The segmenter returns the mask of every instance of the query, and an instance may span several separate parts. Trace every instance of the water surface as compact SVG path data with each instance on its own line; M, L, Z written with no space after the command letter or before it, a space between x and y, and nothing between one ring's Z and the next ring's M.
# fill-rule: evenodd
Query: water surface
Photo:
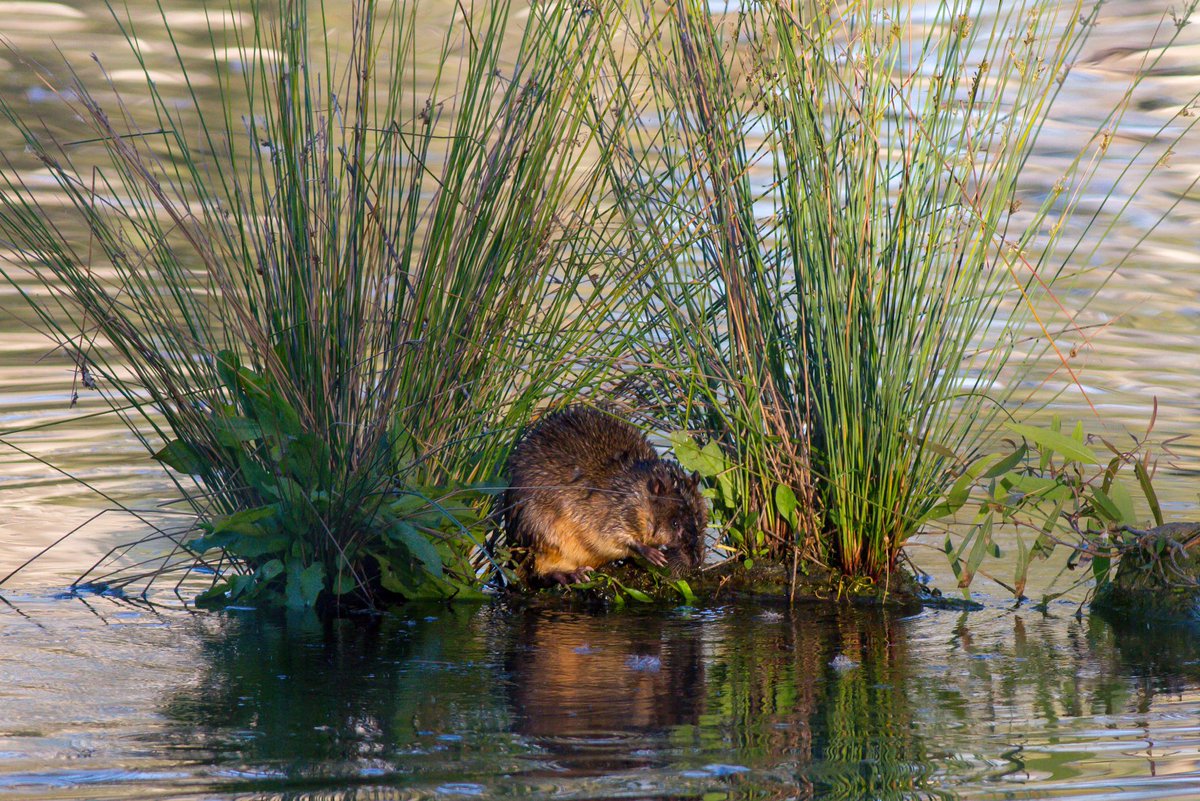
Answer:
M219 615L142 609L107 598L69 599L23 596L0 612L0 797L28 799L274 798L305 799L527 798L868 799L1200 798L1200 638L1175 631L1120 631L1095 618L1075 619L1068 605L1051 616L997 609L972 614L932 610L908 617L863 610L749 605L617 615L522 611L496 606L419 610L372 625L340 620L328 626L246 612Z

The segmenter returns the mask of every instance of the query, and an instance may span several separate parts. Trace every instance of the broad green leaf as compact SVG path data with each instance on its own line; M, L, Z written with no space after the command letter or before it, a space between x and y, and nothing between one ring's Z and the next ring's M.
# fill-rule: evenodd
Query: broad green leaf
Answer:
M228 602L230 590L229 580L216 583L208 589L201 593L196 597L194 602L197 607L212 607L221 606Z
M302 561L298 558L291 558L287 564L286 604L289 609L301 609L314 607L325 583L325 569L323 564L319 562L304 567Z
M271 580L284 572L285 567L282 561L278 559L271 559L258 568L257 572L260 580L265 582Z
M248 536L261 536L266 533L266 529L257 523L270 517L275 513L276 509L273 505L269 505L240 511L215 520L213 526L213 533L218 534L228 532L232 532Z
M668 434L667 438L670 443L675 456L681 466L690 471L699 471L700 461L700 447L689 433L682 431L677 431ZM709 475L702 472L701 475Z
M734 508L736 505L736 496L733 484L727 473L722 472L716 475L716 479L720 494L721 501L726 508Z
M975 481L992 465L1002 458L998 453L981 457L969 465L953 484L947 492L944 500L934 506L917 521L919 525L928 521L950 516L958 512L967 502L970 496L970 490Z
M1105 522L1114 523L1119 523L1121 520L1121 510L1117 505L1103 490L1098 487L1093 487L1091 491L1091 496L1094 507L1099 516L1103 518Z
M785 484L780 484L775 487L775 501L776 507L781 517L789 523L795 525L797 520L796 511L798 504L797 499L791 487Z
M1072 460L1087 464L1094 464L1098 462L1098 457L1091 449L1072 438L1055 431L1017 423L1006 423L1008 428L1033 443L1043 452L1050 451L1060 453Z
M235 575L230 577L229 582L229 599L234 600L253 597L259 586L254 575Z
M1118 516L1116 521L1122 525L1135 526L1137 521L1132 495L1123 483L1115 477L1108 489L1108 496L1118 511Z
M397 521L388 531L389 539L407 550L411 557L419 561L426 571L436 576L441 576L443 563L441 557L429 538L407 522Z
M279 394L274 391L257 393L247 392L246 396L250 402L255 418L262 428L265 435L280 437L296 437L305 433L297 411Z
M324 439L312 433L303 433L286 442L281 468L284 472L306 487L328 487L332 482L332 458L328 445Z
M701 475L716 475L721 473L727 469L729 465L724 453L716 441L710 441L701 449L700 454L701 464L704 469L700 470Z
M970 586L976 573L988 551L991 544L991 534L992 526L991 519L989 518L976 527L974 543L962 573L959 577L958 587L965 589Z
M229 448L239 448L243 443L261 439L263 435L261 427L254 421L239 415L232 415L214 414L209 421L218 443Z
M1010 473L1002 478L1002 483L1012 490L1025 495L1037 495L1044 496L1060 485L1056 479L1052 478L1015 473Z
M641 603L652 603L651 597L642 591L635 588L628 587L624 587L624 591L633 599Z
M286 554L290 543L288 537L278 536L248 536L234 533L229 535L231 539L223 546L231 555L245 559L257 559L268 554Z
M180 473L196 476L206 473L210 465L194 447L178 439L174 439L169 442L161 449L154 454L153 458Z
M727 460L718 443L712 440L701 448L687 432L677 431L667 436L677 459L686 470L698 472L702 477L711 478L717 476L727 468Z
M232 350L221 350L215 356L215 365L218 376L227 389L235 396L238 394L238 388L237 373L240 368L240 358Z

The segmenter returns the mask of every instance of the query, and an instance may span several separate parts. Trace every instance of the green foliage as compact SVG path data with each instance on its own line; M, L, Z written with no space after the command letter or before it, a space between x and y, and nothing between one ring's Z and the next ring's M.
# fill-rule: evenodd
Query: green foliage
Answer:
M882 576L997 427L998 417L1032 361L1010 360L1036 304L1055 299L1049 288L1077 247L1063 240L1069 230L1087 238L1099 214L1080 229L1067 224L1092 175L1093 154L1082 152L1045 203L1020 213L1021 173L1093 19L1073 5L1029 0L1008 4L992 24L977 24L985 5L967 0L924 6L886 0L864 0L837 5L746 4L735 14L715 14L700 0L678 0L667 5L627 2L621 41L634 44L614 57L615 97L600 124L623 146L611 180L639 263L650 265L644 284L644 350L631 368L658 416L701 437L706 455L684 444L681 458L705 475L731 547L747 556L792 554L831 562L850 574ZM1125 94L1107 124L1117 125L1131 95ZM968 565L987 551L981 547L964 558Z
M508 0L459 8L440 47L423 39L415 5L359 0L348 9L348 44L329 36L331 8L284 0L256 11L249 26L210 30L212 50L182 46L162 15L169 52L150 52L144 27L109 7L146 79L135 103L97 73L73 70L65 83L31 65L85 129L64 136L0 97L0 114L27 145L0 172L0 235L16 254L0 270L133 433L170 473L203 529L189 545L221 573L207 600L373 604L379 596L442 598L477 594L482 575L468 561L479 540L488 493L477 489L497 474L516 432L546 396L569 396L604 365L603 355L623 344L607 320L622 287L619 274L590 271L607 235L602 205L589 201L605 161L594 156L586 111L596 77L595 17L569 5L535 5L517 29ZM38 169L58 185L49 208L28 176ZM160 67L182 75L182 93L153 79ZM594 354L594 363L565 357L563 353Z
M666 572L656 568L650 568L643 573L639 572L635 578L644 585L640 588L632 586L611 573L602 571L592 573L587 581L577 586L581 589L596 593L599 597L617 609L625 608L630 601L640 605L660 603L666 600L681 602L685 605L696 605L697 597L686 579L670 577Z
M689 433L681 431L668 435L675 457L686 470L699 473L705 484L702 493L711 503L711 522L725 534L724 538L736 552L747 554L759 554L767 551L767 534L758 526L761 516L745 506L743 501L761 481L753 476L728 456L717 441L712 440L700 447ZM786 484L776 484L771 494L774 518L796 529L800 526L801 506L792 487Z
M1048 560L1060 546L1070 551L1064 565L1071 570L1085 564L1091 568L1080 580L1102 585L1110 580L1118 560L1144 533L1137 528L1148 513L1157 527L1163 524L1161 508L1151 481L1153 462L1146 438L1134 440L1131 449L1122 450L1106 440L1098 439L1109 455L1102 458L1091 446L1080 422L1067 434L1056 416L1047 427L1011 423L1007 427L1022 438L1010 450L978 458L958 479L931 513L931 517L953 517L972 502L977 510L965 535L957 539L948 533L943 547L960 586L966 594L988 557L1002 557L995 535L1003 527L1010 535L1017 551L1011 584L989 575L1017 597L1024 597L1029 569L1034 560ZM1046 592L1042 604L1063 594Z

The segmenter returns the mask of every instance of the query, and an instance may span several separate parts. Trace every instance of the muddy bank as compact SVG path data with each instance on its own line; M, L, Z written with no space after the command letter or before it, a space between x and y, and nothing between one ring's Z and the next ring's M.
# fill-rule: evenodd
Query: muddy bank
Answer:
M765 604L838 604L885 608L900 611L915 611L924 607L971 609L983 608L980 604L962 599L944 597L938 590L922 585L908 570L898 569L881 582L866 578L849 578L834 570L817 565L803 564L794 573L790 564L757 561L748 566L742 560L731 560L705 569L683 572L669 578L666 574L651 573L637 565L629 563L610 564L598 571L594 579L583 584L528 593L517 591L507 593L508 599L521 605L593 608L646 605L680 605L707 606L750 600ZM686 582L686 590L678 583Z

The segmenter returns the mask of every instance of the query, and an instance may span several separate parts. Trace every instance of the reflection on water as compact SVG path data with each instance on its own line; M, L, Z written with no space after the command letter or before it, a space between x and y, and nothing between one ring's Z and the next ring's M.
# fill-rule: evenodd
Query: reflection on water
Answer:
M935 611L904 619L877 611L735 607L644 616L526 612L495 606L431 610L379 622L337 621L328 626L249 613L201 615L143 610L110 601L25 598L0 613L0 798L418 798L443 797L920 799L1109 798L1122 791L1144 798L1200 799L1200 640L1189 632L1115 629L1101 620L992 610L973 615Z

